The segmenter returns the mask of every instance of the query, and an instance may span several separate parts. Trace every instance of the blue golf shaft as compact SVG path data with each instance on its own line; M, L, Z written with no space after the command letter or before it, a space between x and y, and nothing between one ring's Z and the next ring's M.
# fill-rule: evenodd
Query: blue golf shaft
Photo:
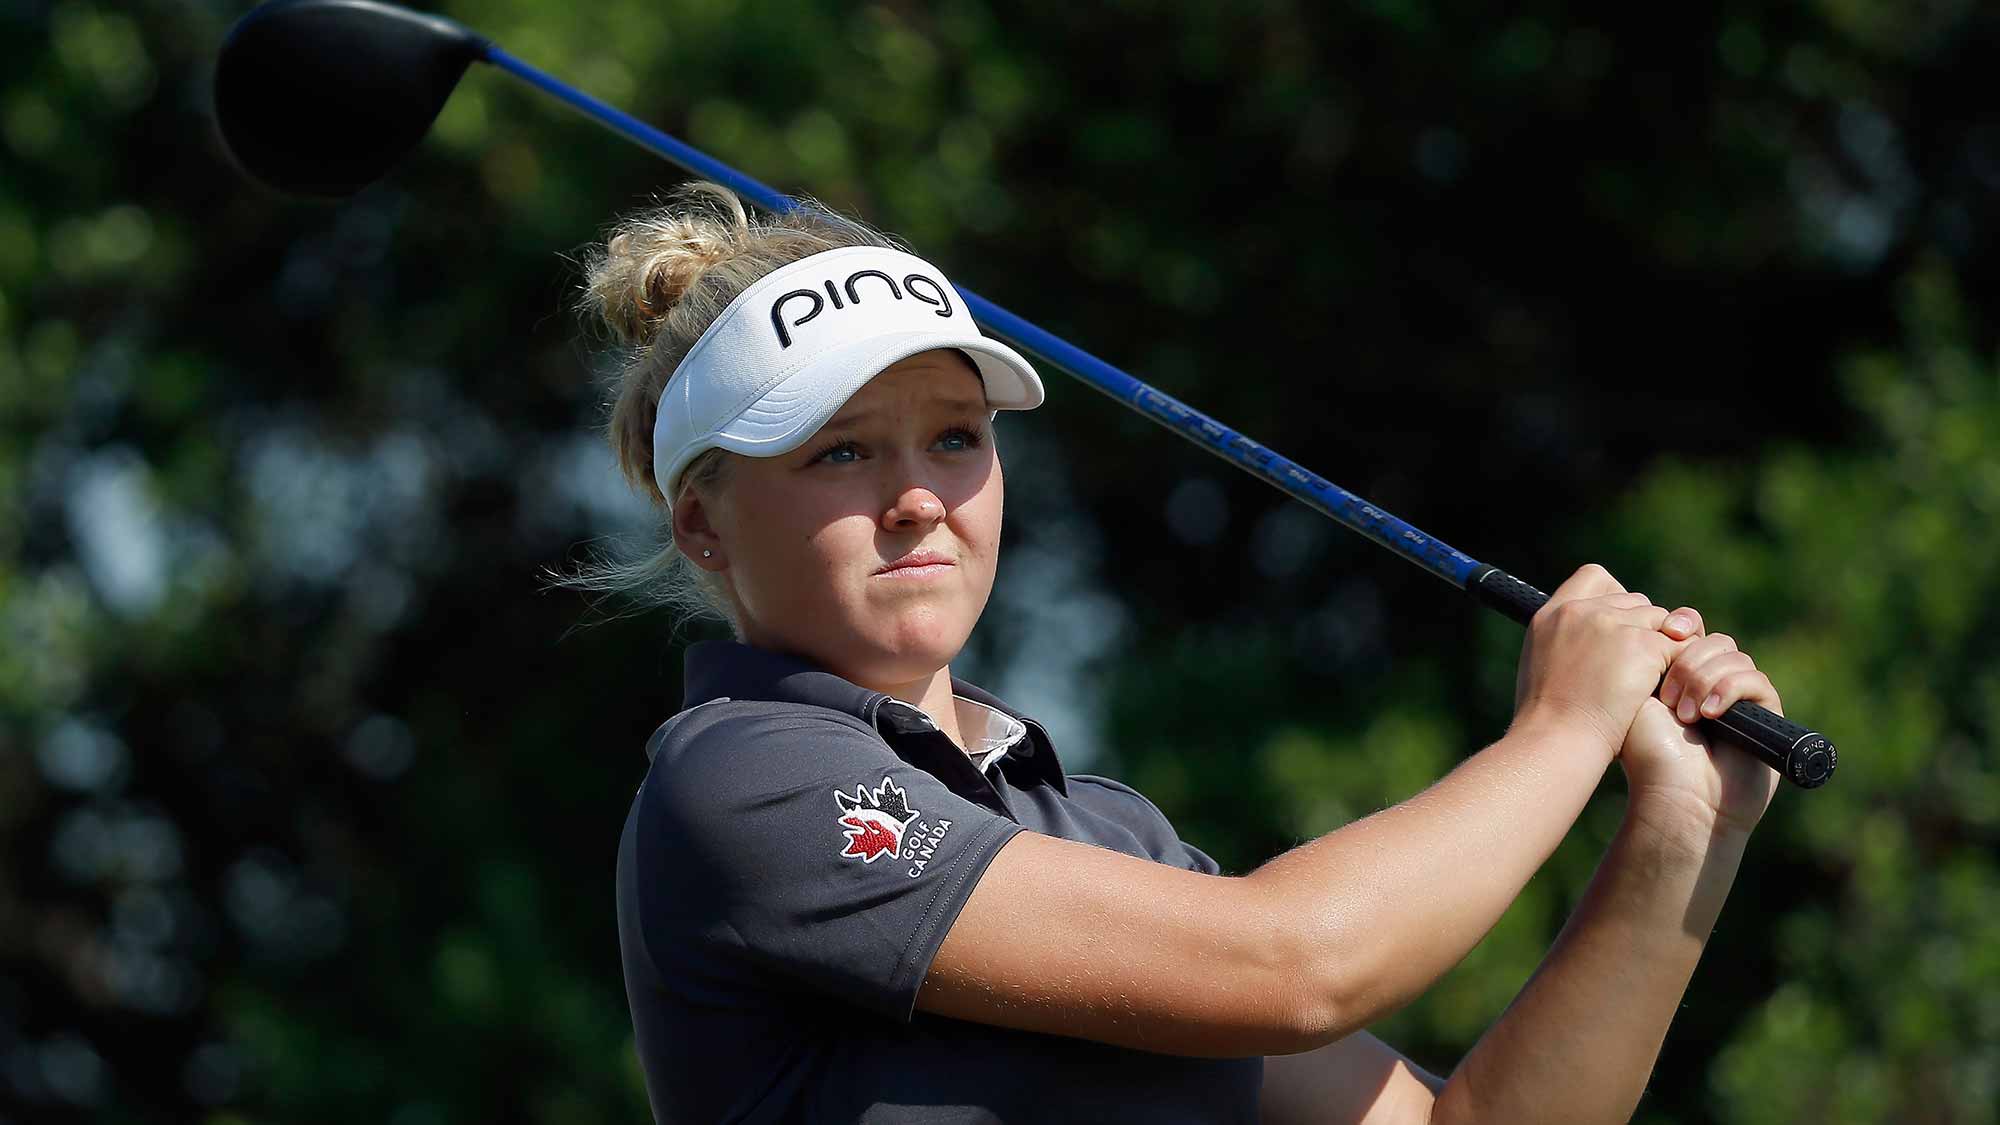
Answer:
M955 285L976 321L1010 343L1031 351L1098 390L1137 409L1190 440L1230 460L1319 511L1396 552L1464 590L1482 564L1170 396L965 288ZM772 212L787 212L803 204L607 103L572 88L495 47L490 49L486 61L534 85L696 175L720 183Z
M969 290L955 286L976 321L999 338L1036 355L1216 455L1234 463L1310 507L1418 565L1525 626L1548 599L1546 593L1496 567L1478 561L1193 408ZM805 205L617 108L576 89L487 43L484 60L566 103L596 121L692 173L726 186L767 210L783 214ZM1738 702L1713 722L1787 778L1808 789L1824 783L1835 767L1835 748L1824 737L1752 703Z

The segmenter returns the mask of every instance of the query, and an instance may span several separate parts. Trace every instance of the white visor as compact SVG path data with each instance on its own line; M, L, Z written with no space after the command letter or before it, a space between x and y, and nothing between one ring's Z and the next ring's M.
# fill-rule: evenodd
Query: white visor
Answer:
M737 297L701 335L671 375L659 403L653 437L654 478L671 506L683 469L706 449L719 448L754 457L775 457L802 447L860 389L890 364L929 349L953 348L965 353L979 370L989 409L1029 410L1043 402L1043 385L1031 364L1014 350L981 334L959 294L936 267L908 253L877 247L849 247L815 254L766 274Z

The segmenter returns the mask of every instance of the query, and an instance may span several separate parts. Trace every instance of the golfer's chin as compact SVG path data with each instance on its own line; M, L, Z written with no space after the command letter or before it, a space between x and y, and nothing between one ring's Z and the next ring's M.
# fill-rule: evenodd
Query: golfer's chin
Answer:
M850 654L852 666L846 678L881 691L903 687L928 678L954 660L964 646L977 616L952 603L882 607L856 630L858 643Z

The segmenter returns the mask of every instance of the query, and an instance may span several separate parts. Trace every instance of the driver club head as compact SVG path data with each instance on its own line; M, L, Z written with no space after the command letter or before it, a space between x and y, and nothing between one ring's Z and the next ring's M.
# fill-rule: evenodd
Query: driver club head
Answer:
M381 176L422 139L468 66L486 55L490 43L451 21L373 0L269 0L241 18L224 41L217 61L214 92L217 123L228 150L245 171L285 192L326 197L348 196Z

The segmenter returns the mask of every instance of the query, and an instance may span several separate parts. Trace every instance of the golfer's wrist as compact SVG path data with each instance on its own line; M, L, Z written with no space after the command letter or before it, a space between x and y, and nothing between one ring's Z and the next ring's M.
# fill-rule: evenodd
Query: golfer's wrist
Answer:
M1624 821L1626 828L1651 849L1699 863L1717 855L1740 856L1754 827L1722 819L1714 810L1692 794L1653 786L1640 786L1629 793Z
M1606 769L1616 759L1623 742L1623 731L1613 731L1611 722L1600 713L1559 700L1539 699L1522 704L1508 730L1508 737L1532 743L1557 743L1577 752L1593 754Z

